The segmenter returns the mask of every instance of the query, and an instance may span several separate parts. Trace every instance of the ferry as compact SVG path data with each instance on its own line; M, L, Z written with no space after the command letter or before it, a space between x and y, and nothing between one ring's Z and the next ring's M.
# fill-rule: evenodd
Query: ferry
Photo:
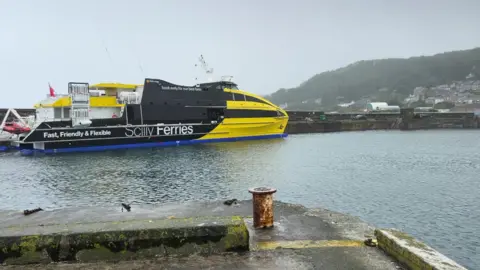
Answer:
M68 94L58 95L51 92L49 96L34 106L35 114L28 119L2 127L5 132L13 132L17 139L12 145L26 153L37 152L52 153L97 151L130 148L137 148L248 140L282 138L288 136L285 132L288 121L288 114L280 107L260 96L242 90L230 79L224 79L188 86L174 84L160 79L146 78L143 85L115 83L104 83L94 84L75 82L68 83Z

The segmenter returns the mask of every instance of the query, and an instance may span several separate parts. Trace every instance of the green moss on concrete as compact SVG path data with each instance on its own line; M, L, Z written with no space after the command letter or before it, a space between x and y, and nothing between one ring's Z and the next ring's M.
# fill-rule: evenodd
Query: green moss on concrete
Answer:
M414 247L428 251L430 248L426 245L424 243L420 242L413 237L403 232L395 230L391 230L387 231L389 232L399 239L404 240L411 246Z
M113 252L108 248L97 243L98 244L94 244L94 248L90 249L81 250L77 252L75 257L77 261L82 262L108 261L112 261L125 260L133 259L135 257L133 252Z
M9 258L27 256L45 250L54 261L63 260L71 260L94 261L109 258L113 260L129 259L138 253L142 258L155 252L183 255L194 253L212 253L236 250L247 250L249 245L248 230L241 217L199 217L197 218L173 219L140 221L135 220L120 222L95 223L45 226L38 232L48 232L48 234L34 234L26 236L16 236L0 238L0 263Z
M244 220L239 217L233 217L232 220L237 225L228 227L227 236L226 234L225 241L225 248L228 250L234 250L239 248L244 249L248 249L249 247L249 233L245 223L242 221Z
M45 250L37 252L35 251L30 251L22 253L20 256L13 257L7 258L4 262L4 264L9 265L13 265L22 264L20 265L29 264L40 264L51 263L52 261L46 250Z
M451 260L409 235L400 231L391 229L383 230L376 229L375 232L380 248L403 264L407 265L409 269L442 269L446 267L449 269L465 269Z
M57 236L49 235L32 235L28 236L6 237L0 238L0 263L5 260L9 258L17 258L22 261L36 261L39 257L43 262L45 259L45 257L51 258L52 257L56 257L56 255L58 248Z
M38 235L34 235L30 236L25 236L21 237L19 246L22 253L33 252L35 252L40 244L41 237Z
M15 252L20 251L20 249L18 245L16 245L18 244L14 242L11 246L10 249L10 251ZM9 250L7 249L9 248L5 247L6 250Z

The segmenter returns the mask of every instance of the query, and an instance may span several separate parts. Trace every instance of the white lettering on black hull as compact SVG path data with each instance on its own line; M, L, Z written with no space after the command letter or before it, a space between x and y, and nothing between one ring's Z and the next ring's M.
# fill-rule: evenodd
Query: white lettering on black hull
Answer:
M76 129L70 130L66 129L48 130L44 130L33 133L33 136L27 138L28 142L43 141L53 142L54 141L65 141L106 139L127 138L146 138L168 136L186 136L195 134L194 125L190 125L163 125L141 126L127 126L110 128L94 129Z
M187 135L192 135L194 131L193 126L189 125L184 125L182 126L178 125L175 126L162 126L138 127L126 128L125 135L128 137L140 137L163 136Z
M48 132L43 132L43 138L46 139L54 139L71 138L75 138L94 137L111 136L112 132L109 130L86 130L84 131L64 131L56 132L58 131Z
M177 90L184 91L202 91L202 89L197 87L190 87L174 86L161 86L161 89L164 90Z

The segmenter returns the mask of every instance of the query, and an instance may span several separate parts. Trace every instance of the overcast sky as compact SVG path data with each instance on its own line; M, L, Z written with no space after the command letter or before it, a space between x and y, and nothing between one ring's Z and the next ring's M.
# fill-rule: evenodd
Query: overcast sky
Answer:
M68 81L80 81L92 83L111 81L127 83L142 83L145 77L160 78L177 84L190 85L195 83L195 77L205 78L199 69L194 66L202 53L216 76L232 75L242 89L259 94L267 94L282 88L295 87L315 74L340 67L364 59L426 55L447 51L480 47L480 0L474 0L298 0L294 1L280 0L130 0L0 0L0 72L1 88L0 107L29 107L47 95L49 81L57 92L66 92Z

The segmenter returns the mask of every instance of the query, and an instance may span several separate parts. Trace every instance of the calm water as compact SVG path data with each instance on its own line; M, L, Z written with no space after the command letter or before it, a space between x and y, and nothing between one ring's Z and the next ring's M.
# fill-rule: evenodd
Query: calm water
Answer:
M142 204L192 200L243 199L251 198L246 189L253 186L270 185L277 188L276 199L306 205L312 207L318 206L355 215L379 227L395 227L411 233L468 268L480 269L480 132L464 130L450 131L439 131L395 132L357 132L291 136L285 140L219 144L153 149L36 157L23 157L17 154L0 154L0 208L20 210L33 207L54 208L84 205L116 205L126 201Z

